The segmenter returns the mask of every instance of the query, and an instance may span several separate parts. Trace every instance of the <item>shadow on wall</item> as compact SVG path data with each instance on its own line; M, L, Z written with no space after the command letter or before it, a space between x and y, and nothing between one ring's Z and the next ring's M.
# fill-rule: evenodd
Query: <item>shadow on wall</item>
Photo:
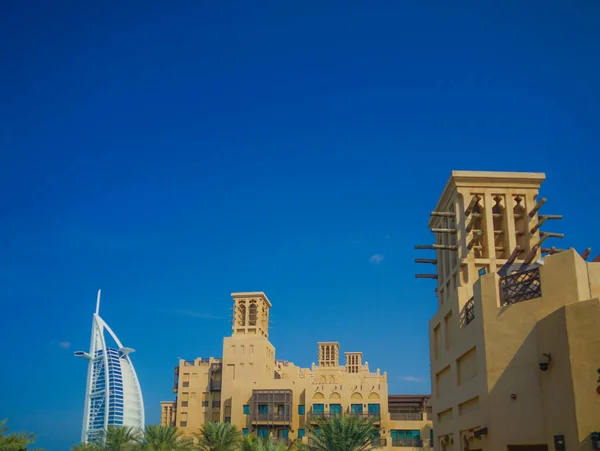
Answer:
M564 436L565 449L591 449L591 430L582 441L578 443L578 430L600 429L600 425L594 424L600 416L600 396L596 392L597 369L600 359L600 300L594 299L567 305L546 316L535 325L505 368L494 369L493 356L488 356L488 377L492 382L497 374L497 380L489 392L487 409L489 434L494 436L494 441L501 440L498 449L509 447L547 445L549 449L555 450L555 436Z

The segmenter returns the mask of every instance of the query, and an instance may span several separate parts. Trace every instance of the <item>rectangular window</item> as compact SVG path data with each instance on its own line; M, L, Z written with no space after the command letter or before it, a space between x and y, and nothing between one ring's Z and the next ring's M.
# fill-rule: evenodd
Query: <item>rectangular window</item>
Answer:
M283 405L278 405L277 408L277 413L281 415L283 415L285 412L285 406Z
M380 416L380 404L368 404L368 412L369 416L373 416L375 417Z
M303 438L305 434L305 430L303 429L298 429L298 436L297 434L298 439L302 439Z
M324 404L313 404L313 413L316 415L323 415L324 413Z
M351 404L351 411L352 415L361 415L363 412L363 405L361 404Z
M248 436L249 432L249 429L247 428L243 428L242 430L243 436Z
M249 405L243 405L243 414L245 415L249 415L250 413Z
M330 413L333 415L341 415L342 411L341 406L341 404L330 404Z
M267 438L269 435L269 429L267 428L258 428L258 437L263 438Z
M305 415L305 406L303 405L298 405L298 415Z
M259 405L258 408L258 413L261 414L268 414L268 405Z
M278 432L278 438L281 439L288 439L289 437L289 429L279 429Z

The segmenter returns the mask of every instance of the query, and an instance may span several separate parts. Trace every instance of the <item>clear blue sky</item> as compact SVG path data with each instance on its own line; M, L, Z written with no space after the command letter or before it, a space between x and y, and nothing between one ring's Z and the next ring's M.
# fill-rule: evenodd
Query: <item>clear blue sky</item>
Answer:
M0 257L0 417L8 417L12 428L33 430L49 451L65 450L79 439L86 368L71 352L87 348L96 289L103 288L103 315L125 344L138 350L133 356L144 392L148 422L159 422L159 400L172 399L172 370L178 357L220 356L223 336L229 333L230 291L264 290L273 302L271 336L279 357L307 366L315 360L317 340L339 340L343 351L362 350L371 367L387 371L392 392L430 392L427 323L436 307L432 281L415 281L414 244L431 242L427 219L452 169L546 171L548 178L543 194L549 198L545 212L566 215L553 229L567 233L563 246L600 248L597 201L600 136L600 1L343 1L35 2L6 0L0 4L0 187L2 191ZM373 255L384 256L378 264L369 262Z

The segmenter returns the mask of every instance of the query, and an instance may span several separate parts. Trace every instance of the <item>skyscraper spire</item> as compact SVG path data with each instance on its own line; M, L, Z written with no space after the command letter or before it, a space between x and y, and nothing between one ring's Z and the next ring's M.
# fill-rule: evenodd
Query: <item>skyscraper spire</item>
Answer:
M99 315L100 302L101 294L101 289L99 289L97 295L96 310L96 314Z

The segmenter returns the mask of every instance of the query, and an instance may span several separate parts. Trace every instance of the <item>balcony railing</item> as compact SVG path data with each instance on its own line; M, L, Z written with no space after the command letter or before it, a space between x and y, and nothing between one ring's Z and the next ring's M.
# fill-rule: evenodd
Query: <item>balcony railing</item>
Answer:
M461 326L463 327L467 325L472 322L475 317L474 306L474 299L472 296L465 304L461 313L460 320Z
M352 411L350 407L346 410L346 414L353 416L359 416L361 417L374 419L376 421L380 421L381 417L381 413L379 412L360 412Z
M222 383L222 381L220 380L211 380L209 389L211 392L214 391L221 391Z
M430 447L430 440L418 439L396 439L392 438L392 447L408 447L417 448Z
M219 401L212 401L212 408L217 409L215 408L220 408L221 404L221 402Z
M334 410L332 411L328 410L326 411L322 411L310 409L307 413L307 420L311 420L315 418L320 417L329 418L342 415L341 411Z
M292 417L291 413L285 413L269 412L265 413L253 412L252 415L252 423L277 422L291 422Z
M423 413L421 412L390 412L390 420L401 421L406 421L423 420Z
M378 438L376 438L373 442L373 446L377 448L382 448L387 446L387 439L382 437Z
M539 268L534 268L529 270L520 272L500 278L499 286L500 290L500 300L502 306L514 304L541 297L542 296L540 276Z

